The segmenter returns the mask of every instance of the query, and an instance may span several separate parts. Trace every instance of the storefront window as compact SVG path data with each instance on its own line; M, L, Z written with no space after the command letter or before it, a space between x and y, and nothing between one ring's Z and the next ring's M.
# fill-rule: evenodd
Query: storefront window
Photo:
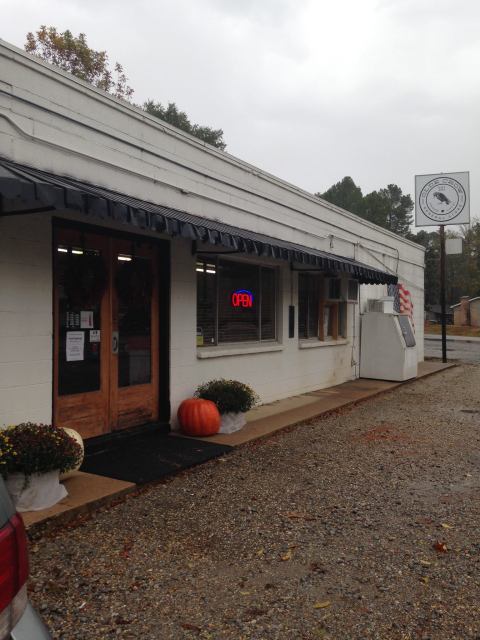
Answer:
M241 342L250 342L276 339L276 273L274 269L251 264L221 259L198 261L196 266L197 278L197 346L206 346L224 343Z
M299 288L299 339L309 339L314 338L324 341L347 337L347 303L340 300L341 282L340 278L329 278L326 282L321 274L307 273L301 273L298 280Z
M318 337L319 313L320 288L322 281L318 275L305 273L306 274L299 274L299 337L303 339Z
M100 334L102 329L100 307L107 280L107 274L104 258L100 251L86 247L71 247L60 245L56 247L56 273L58 292L58 392L60 396L100 390Z

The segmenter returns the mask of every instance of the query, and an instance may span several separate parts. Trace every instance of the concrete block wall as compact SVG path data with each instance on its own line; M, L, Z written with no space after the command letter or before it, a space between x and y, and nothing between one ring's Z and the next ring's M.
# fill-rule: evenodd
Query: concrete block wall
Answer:
M221 152L125 103L103 93L0 40L0 62L2 69L0 104L0 147L2 154L18 162L82 179L141 198L256 231L348 257L355 257L375 267L396 271L402 261L423 267L423 250L418 246L332 205L227 153Z
M423 248L327 203L286 182L152 118L136 108L103 93L1 41L0 156L61 175L65 174L134 196L255 231L358 260L379 269L395 272L412 293L420 361L423 357ZM51 420L52 326L50 220L40 215L0 219L0 423L32 419ZM202 359L197 358L196 337L195 268L189 242L172 240L172 275L171 384L173 408L201 382L219 376L240 378L256 387L264 402L341 382L355 375L354 361L358 361L358 343L299 350L298 338L288 339L287 317L290 294L290 274L287 264L277 262L283 288L283 300L278 349L264 352ZM385 294L385 287L362 287L362 299ZM350 307L349 326L359 334L358 308Z
M277 268L280 286L278 306L278 343L259 345L269 351L242 353L246 345L229 346L237 353L208 358L199 358L196 343L196 283L195 260L188 240L172 239L171 336L171 397L173 418L180 402L192 394L200 383L217 377L237 378L251 385L259 394L263 403L289 396L331 386L358 376L360 316L367 299L386 295L386 287L366 285L360 288L360 305L348 304L347 343L305 349L300 347L298 336L298 316L295 338L288 338L288 304L294 304L298 315L297 274L291 274L289 264L279 261L270 261ZM51 219L48 213L0 218L0 426L28 420L50 422L52 406L52 335L53 331L52 308Z
M52 389L52 307L51 232L50 221L40 214L0 219L0 427L29 420L49 423L51 419Z
M280 284L278 307L277 343L259 343L258 349L272 349L251 353L258 347L239 343L217 348L223 354L233 351L232 355L223 355L212 357L198 357L206 353L215 354L215 348L196 348L196 287L195 256L191 255L189 243L181 240L174 240L172 246L172 259L171 338L171 388L172 416L175 417L179 403L187 397L191 396L198 385L211 379L221 377L238 379L252 386L260 396L262 403L338 384L355 377L355 366L351 363L357 354L358 340L353 344L353 322L356 315L356 331L358 332L358 305L348 305L348 315L347 319L348 335L347 343L326 346L319 343L313 348L300 348L297 315L295 338L288 338L288 306L292 301L298 315L297 274L293 275L294 280L293 299L291 299L291 273L287 263L276 262Z

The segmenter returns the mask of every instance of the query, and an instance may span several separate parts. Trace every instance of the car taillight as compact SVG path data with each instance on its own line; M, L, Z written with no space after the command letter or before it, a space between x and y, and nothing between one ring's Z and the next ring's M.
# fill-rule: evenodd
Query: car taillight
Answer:
M28 576L28 556L26 535L22 519L16 513L0 531L0 639L5 637L18 620L23 612L27 602L26 588L25 584Z
M27 538L22 518L16 513L10 520L15 532L17 551L18 570L17 581L20 588L27 580L29 573L29 567L27 543Z

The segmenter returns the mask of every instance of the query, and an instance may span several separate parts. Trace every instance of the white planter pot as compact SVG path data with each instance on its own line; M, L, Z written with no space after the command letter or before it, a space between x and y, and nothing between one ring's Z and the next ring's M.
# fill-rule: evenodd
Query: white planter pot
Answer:
M63 430L71 437L81 446L82 450L82 454L81 459L75 467L60 475L60 480L62 481L67 478L71 476L76 474L76 473L80 468L84 458L84 445L83 440L80 434L75 430L70 428L64 427Z
M65 488L59 481L59 471L57 470L41 474L33 474L29 476L19 473L9 475L6 480L6 487L18 512L35 511L46 509L52 506L68 495Z
M241 429L246 423L245 413L225 413L221 415L221 423L219 433L223 433L228 434L235 432Z

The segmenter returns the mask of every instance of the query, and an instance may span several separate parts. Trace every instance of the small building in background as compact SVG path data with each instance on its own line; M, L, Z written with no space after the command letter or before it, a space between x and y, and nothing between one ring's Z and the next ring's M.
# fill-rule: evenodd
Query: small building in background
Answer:
M454 325L465 326L480 327L480 297L469 298L469 296L462 296L459 303L451 306L453 313L453 321Z
M471 326L476 327L480 327L480 297L475 297L470 300L470 320Z

